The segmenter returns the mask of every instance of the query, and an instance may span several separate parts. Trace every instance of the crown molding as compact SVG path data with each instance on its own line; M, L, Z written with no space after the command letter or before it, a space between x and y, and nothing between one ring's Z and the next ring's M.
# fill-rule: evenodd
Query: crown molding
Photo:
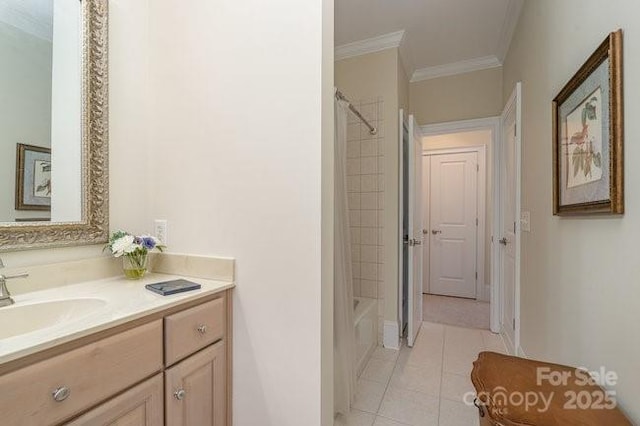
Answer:
M411 82L415 82L448 76L456 75L476 71L495 68L502 66L502 63L496 56L492 55L452 63L428 67L416 70L412 75Z
M417 82L437 78L462 74L471 72L501 67L508 51L524 5L524 0L511 0L508 5L501 31L495 55L480 57L447 64L438 65L415 70L410 51L408 38L405 30L398 31L342 45L335 47L334 54L335 61L337 61L394 48L398 49L403 66L411 82Z
M394 32L342 45L335 48L335 61L337 61L362 55L381 51L394 48L399 48L405 38L405 30Z
M497 58L502 62L503 62L507 54L516 28L524 5L524 0L510 0L503 23L497 48Z

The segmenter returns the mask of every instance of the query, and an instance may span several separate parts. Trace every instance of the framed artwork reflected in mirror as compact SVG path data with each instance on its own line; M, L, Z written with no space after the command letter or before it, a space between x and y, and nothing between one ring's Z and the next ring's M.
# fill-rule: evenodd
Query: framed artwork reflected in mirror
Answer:
M22 144L18 143L16 153L16 175L15 206L16 210L36 210L51 211L51 148Z

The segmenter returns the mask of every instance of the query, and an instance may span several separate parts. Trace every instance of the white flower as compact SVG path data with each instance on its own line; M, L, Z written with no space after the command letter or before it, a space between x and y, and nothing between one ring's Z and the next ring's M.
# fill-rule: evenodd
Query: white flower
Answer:
M142 247L138 244L132 243L132 244L125 248L124 251L127 254L129 254Z
M120 257L125 253L129 253L131 252L134 240L134 237L130 235L126 235L113 242L111 249L115 257Z

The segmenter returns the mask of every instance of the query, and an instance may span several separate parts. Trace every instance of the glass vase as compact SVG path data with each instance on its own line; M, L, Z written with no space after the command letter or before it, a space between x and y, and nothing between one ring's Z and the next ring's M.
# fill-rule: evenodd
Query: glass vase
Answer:
M136 280L143 278L148 268L148 253L140 254L132 254L123 255L123 270L124 274L127 279Z

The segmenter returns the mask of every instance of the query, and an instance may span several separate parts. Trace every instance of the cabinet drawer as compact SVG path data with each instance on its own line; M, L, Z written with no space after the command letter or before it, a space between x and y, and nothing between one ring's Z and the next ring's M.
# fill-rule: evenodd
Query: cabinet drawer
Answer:
M2 424L19 425L48 425L57 424L153 374L162 369L162 322L159 320L98 341L10 373L0 377L0 411L2 415ZM55 389L68 388L68 395L64 398L64 391L59 392L58 401L54 398Z
M170 365L180 360L202 348L224 337L225 323L225 298L222 297L166 317L165 322L165 357L166 365Z
M95 408L69 423L65 426L102 426L106 425L113 426L163 426L164 396L163 375L161 373Z

